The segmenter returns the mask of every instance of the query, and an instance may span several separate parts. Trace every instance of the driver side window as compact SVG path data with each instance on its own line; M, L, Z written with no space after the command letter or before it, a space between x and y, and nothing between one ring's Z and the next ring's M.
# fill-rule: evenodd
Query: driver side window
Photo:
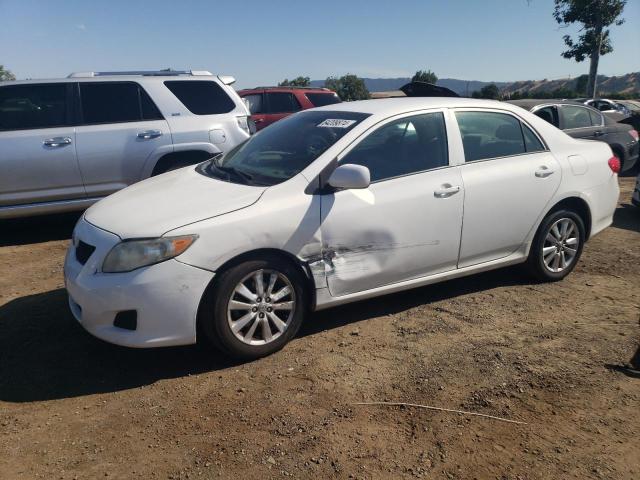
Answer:
M363 140L341 160L340 164L355 164L364 166L369 169L372 182L388 179L441 167L448 165L448 151L444 115L440 112L403 118L384 125L370 134Z

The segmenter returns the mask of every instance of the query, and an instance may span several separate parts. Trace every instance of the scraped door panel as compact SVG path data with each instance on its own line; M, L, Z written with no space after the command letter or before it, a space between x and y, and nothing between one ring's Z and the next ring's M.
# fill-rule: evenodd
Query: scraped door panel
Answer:
M456 269L459 250L464 192L460 189L454 194L442 194L443 185L461 186L462 182L459 167L449 167L441 169L395 178L375 183L365 190L346 190L322 196L321 205L322 212L321 229L325 273L331 296L340 296L406 280Z

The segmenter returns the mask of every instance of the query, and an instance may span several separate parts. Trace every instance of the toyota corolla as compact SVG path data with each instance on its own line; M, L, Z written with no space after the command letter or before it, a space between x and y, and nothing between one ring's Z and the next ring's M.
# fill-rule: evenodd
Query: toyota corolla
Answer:
M587 240L611 224L619 193L617 175L621 164L605 143L573 139L542 119L518 107L498 102L456 98L398 98L337 104L298 113L263 130L229 152L198 165L151 178L112 195L90 208L76 225L65 263L65 277L71 311L85 330L106 341L135 348L190 344L202 336L229 355L253 359L274 352L289 342L312 311L522 262L539 281L560 281L575 268Z

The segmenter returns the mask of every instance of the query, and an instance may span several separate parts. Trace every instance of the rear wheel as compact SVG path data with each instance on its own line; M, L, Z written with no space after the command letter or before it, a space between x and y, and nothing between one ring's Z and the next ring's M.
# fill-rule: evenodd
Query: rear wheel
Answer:
M579 215L572 211L566 210L560 210L551 213L544 219L537 232L530 250L528 261L528 268L534 276L543 281L558 281L567 276L575 267L581 255L584 243L585 235L584 223Z
M218 348L228 354L237 358L248 359L259 358L281 349L297 332L302 322L306 306L307 297L304 279L298 269L286 262L277 259L248 261L233 267L221 274L213 289L208 293L200 313L200 322L207 337Z

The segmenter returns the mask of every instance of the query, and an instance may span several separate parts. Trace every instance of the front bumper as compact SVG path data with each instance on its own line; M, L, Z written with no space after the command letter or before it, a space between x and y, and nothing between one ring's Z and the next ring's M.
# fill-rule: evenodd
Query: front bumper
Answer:
M65 283L69 298L70 309L80 324L91 334L110 343L131 347L153 347L191 344L196 342L196 320L199 303L207 286L215 273L182 263L174 259L126 273L100 273L100 267L107 253L121 240L118 236L94 226L82 218L78 223L74 231L73 241L68 250L64 266ZM135 330L115 326L114 321L118 312L136 311L136 323ZM80 240L96 248L83 265L76 256L76 247Z

